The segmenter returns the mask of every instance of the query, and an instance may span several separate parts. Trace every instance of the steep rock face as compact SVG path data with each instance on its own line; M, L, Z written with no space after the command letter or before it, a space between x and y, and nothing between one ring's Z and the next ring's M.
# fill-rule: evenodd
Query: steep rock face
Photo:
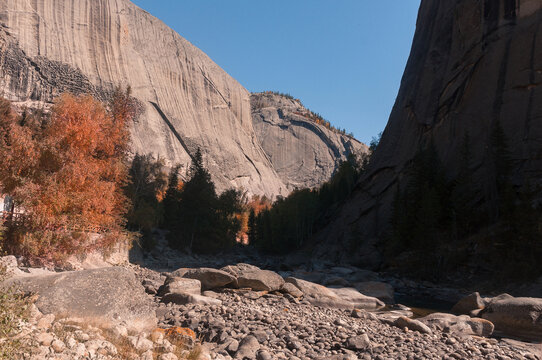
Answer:
M317 186L329 179L341 161L345 161L350 154L354 154L360 159L368 153L368 147L350 136L331 130L309 118L311 114L298 100L292 99L273 93L255 93L251 97L253 125L260 144L282 180L290 189Z
M145 112L133 126L133 151L141 153L153 153L165 159L169 165L180 162L186 169L197 147L201 147L204 154L204 160L220 190L232 187L244 188L253 193L270 195L285 194L287 190L261 148L254 132L251 119L250 94L203 53L160 21L126 0L0 0L0 87L3 95L12 101L37 105L50 103L60 92L90 93L102 99L117 85L130 85L136 98L140 100Z
M480 201L491 197L496 182L491 176L489 146L491 130L496 120L500 122L506 134L514 166L514 183L519 186L527 179L533 184L540 183L542 176L542 46L542 0L422 0L412 49L396 102L378 148L375 152L370 171L361 181L336 221L320 234L320 239L328 239L319 251L329 257L331 246L340 254L347 254L350 244L355 244L360 251L355 257L350 253L348 258L370 267L378 266L378 252L375 246L383 232L388 228L391 204L398 185L404 181L406 167L419 149L433 141L450 179L456 175L460 164L460 146L465 133L470 135L473 159L472 166L474 179L480 186Z

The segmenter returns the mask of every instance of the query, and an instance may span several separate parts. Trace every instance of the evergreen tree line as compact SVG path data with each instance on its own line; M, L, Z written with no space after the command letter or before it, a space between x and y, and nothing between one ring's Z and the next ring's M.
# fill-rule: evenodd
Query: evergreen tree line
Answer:
M433 143L418 151L409 167L406 184L397 186L391 219L391 232L386 243L386 249L391 256L406 251L416 251L419 256L414 262L417 269L422 264L426 271L435 273L439 266L446 266L438 262L443 258L449 260L454 258L454 251L460 248L459 244L467 240L478 242L471 247L476 249L488 242L494 256L493 261L501 264L501 269L513 267L518 275L539 273L542 269L535 257L542 255L540 223L542 219L538 210L534 208L533 198L536 191L526 179L522 188L515 188L511 180L513 166L507 138L500 122L496 120L491 131L488 148L486 169L480 169L486 174L488 182L485 189L475 182L470 137L465 133L460 148L460 167L456 179L449 180ZM491 236L478 236L481 229L486 229L491 226L497 226L498 230ZM457 262L449 265L458 266ZM437 254L442 255L440 260Z
M218 195L209 173L204 166L201 152L199 148L195 154L185 182L181 180L179 175L180 167L176 166L170 171L169 175L165 174L163 161L154 159L151 155L136 155L130 169L130 182L126 188L126 192L132 202L132 207L128 214L128 226L142 233L144 247L149 248L153 247L151 230L158 227L169 230L168 237L169 244L174 248L202 253L208 253L215 252L235 246L237 234L242 226L239 215L243 210L246 202L241 191L230 189Z
M262 211L258 214L251 210L248 222L248 235L250 242L262 251L274 253L286 253L300 248L306 245L316 230L323 224L326 215L346 199L353 189L363 170L355 157L351 156L348 160L341 163L336 172L330 180L317 189L307 189L295 190L286 198L279 197L271 207Z

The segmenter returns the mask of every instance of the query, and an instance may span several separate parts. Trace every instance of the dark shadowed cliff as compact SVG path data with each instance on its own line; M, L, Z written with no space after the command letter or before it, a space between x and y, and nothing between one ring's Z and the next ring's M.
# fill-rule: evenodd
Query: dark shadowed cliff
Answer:
M396 102L368 173L362 178L350 199L343 207L338 218L318 236L325 244L318 251L329 256L331 247L337 256L371 267L379 266L381 258L377 247L389 229L393 199L399 187L404 187L408 177L408 167L417 152L433 143L442 162L448 179L453 181L459 170L461 141L467 133L471 137L471 168L474 181L477 185L476 202L482 206L491 202L496 191L490 148L491 130L500 125L505 133L513 168L511 180L516 190L525 183L540 184L542 172L542 61L542 2L537 0L486 0L452 1L422 0L413 45ZM353 247L357 249L357 256L347 251Z

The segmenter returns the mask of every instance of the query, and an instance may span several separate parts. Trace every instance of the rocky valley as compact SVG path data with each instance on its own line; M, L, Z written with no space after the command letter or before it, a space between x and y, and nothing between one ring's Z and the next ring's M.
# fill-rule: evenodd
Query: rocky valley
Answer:
M383 135L370 148L312 111L291 95L272 92L250 93L204 53L159 20L127 0L0 0L0 90L0 161L0 195L8 195L0 215L0 359L49 360L149 360L212 359L268 360L445 359L542 360L542 305L541 124L542 0L421 0L413 45L396 102Z

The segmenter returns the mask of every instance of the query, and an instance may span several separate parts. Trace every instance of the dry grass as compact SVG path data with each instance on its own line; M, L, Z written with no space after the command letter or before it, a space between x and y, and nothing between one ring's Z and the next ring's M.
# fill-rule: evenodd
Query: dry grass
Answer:
M14 287L10 287L6 288L0 287L0 360L8 359L11 360L19 358L28 350L26 345L14 337L22 331L22 326L29 320L29 310L32 303L32 298L26 296L20 292ZM0 267L0 286L7 277L5 268Z

